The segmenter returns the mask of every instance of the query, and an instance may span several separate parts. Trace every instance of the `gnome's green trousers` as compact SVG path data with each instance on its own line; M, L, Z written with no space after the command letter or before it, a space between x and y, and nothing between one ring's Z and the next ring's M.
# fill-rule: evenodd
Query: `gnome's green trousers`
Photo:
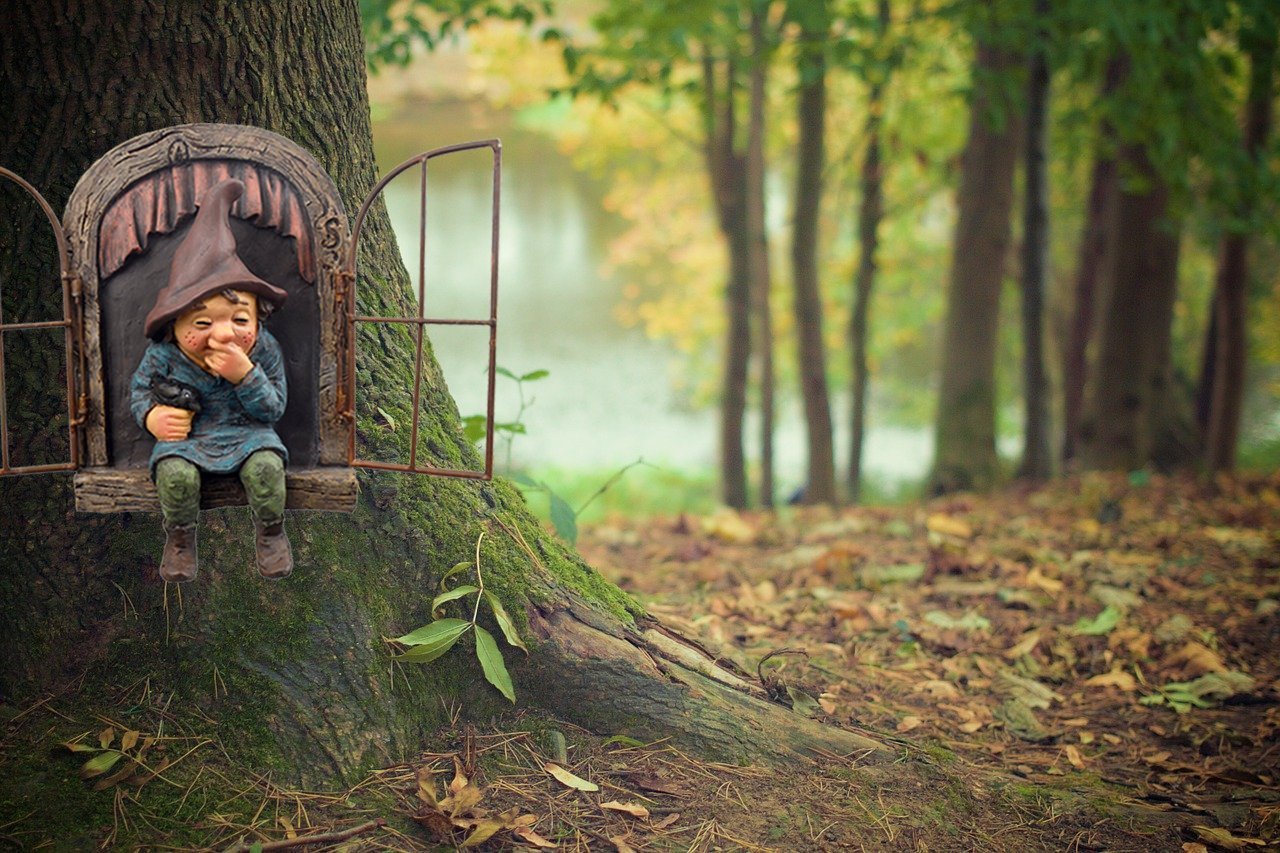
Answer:
M260 524L269 525L283 520L286 491L283 460L279 454L271 450L261 450L249 455L237 473L244 487L253 516ZM166 527L195 525L200 507L201 475L200 469L192 463L179 457L165 457L156 464L155 480Z

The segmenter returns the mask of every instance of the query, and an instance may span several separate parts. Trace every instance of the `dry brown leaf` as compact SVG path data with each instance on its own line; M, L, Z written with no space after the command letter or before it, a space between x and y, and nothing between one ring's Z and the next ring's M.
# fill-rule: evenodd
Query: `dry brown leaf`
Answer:
M551 775L567 787L584 792L593 792L599 790L599 786L581 778L555 763L548 762L544 764L544 769Z
M1184 671L1189 675L1196 676L1214 672L1225 672L1228 668L1217 653L1203 644L1193 641L1189 641L1179 650L1169 657L1168 664L1176 666L1181 665Z
M1116 687L1125 692L1131 692L1137 689L1137 681L1131 674L1117 667L1110 672L1092 677L1086 680L1083 684L1093 687Z
M1062 721L1062 725L1069 727L1083 727L1089 724L1089 720L1087 717L1076 717Z
M973 537L973 529L967 522L949 515L939 513L928 516L925 526L929 532L961 539L968 539Z
M903 733L909 732L921 726L923 722L919 717L912 715L907 715L896 725L896 731Z
M1265 847L1267 842L1258 838L1234 836L1230 831L1222 828L1194 825L1190 827L1203 839L1227 850L1243 850L1250 846Z
M636 853L633 847L628 844L626 840L627 836L615 836L608 839L615 845L616 853Z
M421 801L434 809L438 804L434 779L434 774L430 767L424 765L417 769L417 777L418 795Z
M1069 761L1075 768L1083 770L1085 767L1085 762L1080 750L1075 746L1069 744L1065 746L1065 752Z
M647 819L649 816L649 810L645 807L641 805L633 803L625 803L618 801L611 801L601 804L601 808L619 812L641 819Z
M1184 842L1181 849L1184 853L1208 853L1208 849L1205 845L1198 842Z
M1037 628L1023 634L1017 643L1003 653L1006 658L1013 660L1031 654L1041 641L1041 630Z
M1063 582L1059 580L1045 576L1038 566L1032 568L1027 574L1025 580L1027 585L1038 588L1051 595L1056 595L1062 592L1065 586Z
M680 813L673 813L656 822L651 824L651 829L656 831L665 829L675 823L680 817Z
M748 544L754 541L757 535L757 530L732 509L722 508L710 516L703 519L702 524L703 532L726 543L735 544Z
M950 700L959 699L961 695L960 690L951 682L939 679L929 679L915 686L914 692L928 692L933 698Z
M558 845L544 838L527 826L519 825L511 827L511 832L522 841L526 844L536 848L549 849L557 848Z

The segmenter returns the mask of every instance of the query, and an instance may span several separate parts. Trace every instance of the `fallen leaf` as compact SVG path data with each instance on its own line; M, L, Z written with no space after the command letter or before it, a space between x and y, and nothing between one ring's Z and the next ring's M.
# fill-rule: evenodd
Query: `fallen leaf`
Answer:
M1242 850L1250 846L1264 847L1267 843L1261 839L1256 838L1235 836L1229 831L1222 828L1194 825L1190 827L1203 839L1227 850Z
M1025 580L1028 585L1036 587L1051 595L1056 595L1062 592L1065 586L1064 582L1044 576L1039 567L1033 567L1027 574Z
M949 515L941 514L931 514L926 521L926 527L929 532L964 539L970 539L973 535L973 529L967 522Z
M1027 632L1020 638L1019 642L1012 647L1008 649L1003 653L1005 657L1011 660L1015 660L1024 656L1032 653L1039 644L1041 640L1041 629L1037 628Z
M569 788L585 792L599 791L599 786L579 777L555 763L544 763L544 769L556 779Z
M754 541L757 535L757 530L734 511L726 508L722 508L712 515L703 519L702 524L703 532L722 541L732 544L748 544Z
M919 717L911 715L907 715L896 725L896 731L903 733L909 732L921 726L923 722Z
M1208 853L1208 848L1203 844L1196 842L1184 842L1181 849L1184 853Z
M1170 665L1182 665L1186 674L1194 676L1201 675L1212 672L1225 672L1228 668L1217 653L1203 644L1190 640L1167 660Z
M549 841L534 831L528 826L517 825L512 827L510 831L517 837L526 844L536 848L549 849L557 848L558 845Z
M1131 674L1117 667L1109 672L1092 677L1086 680L1083 684L1093 687L1116 687L1125 692L1131 692L1137 689L1137 681Z
M601 808L620 812L641 819L647 819L649 816L649 810L645 807L641 805L633 803L625 803L617 801L612 801L601 804Z
M651 824L651 829L656 830L662 830L672 825L679 819L680 815L679 813L673 813L658 821Z
M610 837L609 841L615 845L616 853L637 853L627 842L625 836L617 836L615 837Z
M997 675L994 687L1000 692L1021 702L1030 708L1048 709L1053 701L1063 702L1063 696L1037 681L1020 676L1007 670L1001 670Z
M1082 755L1080 751L1076 746L1069 744L1065 746L1064 750L1070 763L1076 768L1082 770L1085 768L1085 763Z

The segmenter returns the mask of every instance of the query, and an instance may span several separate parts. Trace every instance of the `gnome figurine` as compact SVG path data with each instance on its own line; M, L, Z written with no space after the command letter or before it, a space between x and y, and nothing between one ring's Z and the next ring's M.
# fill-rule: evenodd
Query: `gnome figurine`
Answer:
M187 581L197 576L197 524L203 473L239 475L256 525L256 568L265 579L280 579L290 574L294 560L284 526L286 448L272 426L285 412L287 397L284 361L278 342L260 323L286 300L287 292L255 276L239 258L229 220L230 207L245 190L243 182L229 178L209 188L200 199L195 220L174 255L168 281L145 320L144 332L151 340L131 381L131 410L139 425L157 440L150 458L150 471L159 495L166 537L159 573L165 581Z

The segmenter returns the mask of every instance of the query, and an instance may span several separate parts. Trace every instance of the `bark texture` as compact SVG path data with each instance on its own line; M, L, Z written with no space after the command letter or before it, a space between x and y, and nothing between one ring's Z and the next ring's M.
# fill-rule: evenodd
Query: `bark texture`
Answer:
M1110 243L1111 208L1118 190L1118 172L1112 149L1115 143L1113 129L1108 122L1102 122L1091 175L1085 222L1078 249L1074 291L1074 305L1063 366L1064 430L1062 457L1064 462L1071 462L1076 456L1079 443L1079 429L1088 372L1087 353L1094 325L1095 307L1105 259ZM1121 62L1112 60L1107 67L1101 94L1104 99L1114 91L1121 78Z
M452 701L479 718L508 707L461 648L431 666L393 671L382 639L429 622L430 599L442 572L480 549L485 581L533 642L527 663L508 654L523 702L608 731L669 732L676 740L739 759L777 755L789 736L762 739L758 733L778 724L779 711L738 675L731 678L704 651L661 630L637 605L540 528L509 484L361 473L359 502L354 514L290 514L297 569L284 583L264 584L253 571L252 523L245 508L208 510L200 519L201 577L177 591L158 582L161 526L155 514L73 515L69 475L0 479L0 604L7 615L0 628L0 695L14 708L74 690L78 707L108 707L145 683L132 712L182 716L232 749L238 759L287 784L338 786L413 753ZM294 139L318 157L352 211L375 178L356 4L320 1L218 7L148 2L46 4L20 2L0 34L0 115L22 117L0 129L0 161L31 179L59 210L87 165L124 138L176 123L220 121L258 125ZM379 407L406 422L411 376L411 336L382 326L362 339L357 384L369 393L356 411L362 448L403 451L404 440L363 414ZM4 270L7 316L57 313L56 282L42 288L53 265L36 217L23 210ZM56 451L58 350L55 340L7 349L10 385L41 411L14 424ZM377 209L363 250L361 311L389 315L403 310L407 284L384 211ZM421 410L424 446L450 463L478 467L446 389L434 382ZM851 749L869 742L783 714L786 720ZM31 796L22 779L8 779L16 800Z
M930 481L931 493L990 487L999 474L995 435L995 359L1000 296L1008 249L1013 198L1013 180L1018 153L1017 117L1012 104L990 83L1007 74L1019 61L1012 53L980 42L977 46L969 134L963 156L957 201L958 211L942 350L941 387L936 425L936 454Z
M799 132L792 247L793 295L799 373L805 417L808 458L804 500L808 503L833 503L837 500L831 408L827 390L826 355L823 337L823 308L818 268L819 214L823 191L822 173L825 161L824 139L826 120L826 60L824 52L829 28L825 1L809 5L802 23L797 64L800 78L797 109Z
M731 61L720 62L704 56L702 84L705 156L720 229L725 240L729 268L724 300L727 322L721 392L720 446L721 496L727 506L744 509L748 504L744 426L747 403L748 371L751 353L750 315L749 240L746 222L745 161L735 144L737 131L735 70Z
M1179 248L1178 223L1169 217L1168 190L1139 145L1125 146L1121 162L1131 181L1118 195L1114 217L1114 251L1109 254L1098 334L1098 351L1081 428L1080 461L1089 470L1135 470L1155 460L1172 421L1171 370L1171 327L1176 288Z
M1044 349L1044 308L1049 259L1048 134L1048 106L1050 91L1050 72L1047 54L1047 35L1038 27L1033 36L1035 42L1029 59L1025 153L1025 198L1023 211L1022 302L1024 425L1024 451L1018 474L1025 479L1042 480L1052 475L1052 458L1050 449L1049 392ZM1036 0L1035 13L1039 19L1048 18L1047 0Z
M1234 468L1240 428L1248 348L1247 319L1249 273L1248 262L1249 235L1237 228L1221 240L1215 286L1213 335L1208 339L1215 352L1208 371L1211 389L1205 444L1207 469L1212 472L1229 471ZM1249 88L1245 108L1243 145L1248 166L1255 169L1270 134L1277 42L1276 27L1280 14L1262 15L1257 27L1248 40L1251 68ZM1237 212L1247 221L1256 206L1254 181L1245 180L1245 196Z
M751 46L751 58L749 70L749 112L746 131L745 191L751 309L753 313L760 399L760 484L759 505L772 508L775 496L774 434L775 414L775 385L774 340L771 299L772 281L766 210L766 166L765 143L767 67L771 48L767 42L765 31L768 3L752 2L749 26Z

